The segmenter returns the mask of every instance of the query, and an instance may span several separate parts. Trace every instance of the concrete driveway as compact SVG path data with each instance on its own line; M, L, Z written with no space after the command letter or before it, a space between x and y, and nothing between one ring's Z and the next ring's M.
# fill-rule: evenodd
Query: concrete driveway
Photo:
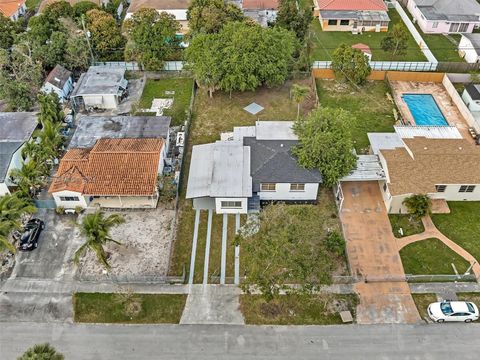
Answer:
M365 277L373 282L359 282L354 287L360 298L360 304L357 309L357 321L364 324L385 323L415 323L421 321L418 312L411 296L408 284L401 280L404 276L404 271L379 187L378 182L342 182L344 201L340 216L347 244L347 252L352 274L364 279Z

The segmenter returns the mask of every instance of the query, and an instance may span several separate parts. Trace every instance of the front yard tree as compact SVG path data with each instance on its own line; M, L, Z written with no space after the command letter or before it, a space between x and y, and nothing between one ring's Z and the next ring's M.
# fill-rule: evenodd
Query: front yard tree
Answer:
M308 31L310 25L313 20L313 16L312 12L310 8L306 9L297 6L297 1L293 0L280 0L279 8L276 20L275 25L292 31L295 33L298 40L303 43L306 35Z
M401 24L396 24L381 41L381 47L384 51L392 53L392 56L405 54L408 47L408 41L409 35L406 28Z
M334 52L332 55L332 68L337 77L345 79L357 85L363 84L368 76L372 72L367 57L358 49L354 49L350 46L342 43Z
M39 344L35 345L27 350L22 356L21 356L16 360L63 360L64 356L60 353L56 351L54 347L53 347L47 343L43 344Z
M86 242L75 252L74 261L77 265L87 249L94 251L99 262L108 269L110 268L104 247L108 242L120 243L110 237L109 233L112 227L119 225L125 222L124 218L121 215L113 214L106 217L102 211L98 211L92 214L87 214L84 218L81 225L81 234L86 237Z
M353 151L353 145L349 129L349 113L341 109L319 108L312 112L304 119L296 121L293 128L295 133L299 139L299 143L293 150L298 159L300 165L308 169L318 169L322 175L323 179L323 184L328 187L335 185L341 178L349 174L356 165L356 157Z
M300 113L300 105L303 100L308 96L310 92L310 88L306 86L302 86L298 84L293 84L290 90L290 94L293 99L297 104L297 120L299 119Z
M19 22L14 22L9 18L0 13L0 49L9 49L13 45L15 36L20 30Z
M187 17L189 24L189 28L192 35L203 33L209 34L214 33L218 33L227 22L240 21L244 21L244 16L240 8L235 5L235 4L227 2L223 0L193 0L187 12Z
M47 94L43 93L39 93L37 97L40 108L40 112L38 118L39 122L42 124L49 120L52 123L60 123L64 120L64 115L60 101L58 95L52 92Z
M97 56L102 60L123 60L123 55L125 43L125 39L122 35L120 29L117 25L116 21L111 14L101 10L94 9L87 12L87 27L91 34L91 42Z
M142 64L145 70L149 70L158 71L163 70L164 60L173 54L175 50L179 47L179 43L176 39L176 33L180 31L180 26L173 15L163 12L159 14L155 9L148 9L144 8L133 14L131 18L125 22L125 27L130 41L125 52L126 58L134 60Z
M431 199L427 195L421 194L417 194L409 197L404 200L403 203L406 207L410 215L417 218L420 218L431 214L431 210L432 206Z

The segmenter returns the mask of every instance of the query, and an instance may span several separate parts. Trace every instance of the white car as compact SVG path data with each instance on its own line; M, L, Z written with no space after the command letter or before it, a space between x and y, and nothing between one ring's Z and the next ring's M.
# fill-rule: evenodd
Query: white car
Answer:
M470 322L475 321L479 319L479 312L478 308L475 304L471 302L461 301L450 301L446 300L441 302L436 302L429 305L427 310L430 318L434 321L439 323L448 322L460 321L465 322Z

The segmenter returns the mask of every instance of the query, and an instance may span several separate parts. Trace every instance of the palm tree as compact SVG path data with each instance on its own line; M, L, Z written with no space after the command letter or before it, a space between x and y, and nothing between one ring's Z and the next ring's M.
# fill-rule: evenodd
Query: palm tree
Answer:
M47 343L43 344L37 344L30 348L20 357L16 360L34 360L38 359L59 360L63 360L64 356L60 353L56 351L56 349Z
M45 183L44 179L45 173L44 165L38 166L36 160L29 160L28 162L24 162L22 167L19 169L14 169L10 172L10 176L12 180L19 188L22 193L26 195L31 197L35 195L37 190L41 188Z
M8 240L8 236L13 229L14 229L16 224L14 222L10 221L5 221L0 223L0 249L6 249L10 251L10 252L15 254L16 250L12 243Z
M302 86L297 84L293 84L290 91L290 94L293 99L297 104L297 121L300 115L300 105L303 100L308 96L310 92L310 88L305 86Z
M117 244L122 244L109 236L109 232L111 228L125 222L125 220L121 215L115 214L109 215L108 217L104 217L104 213L100 210L94 213L86 215L83 220L81 227L81 232L86 238L85 242L75 253L74 258L74 262L78 264L81 256L85 253L88 248L95 252L98 260L109 270L110 266L107 261L106 253L103 246L109 242L113 242Z
M57 157L60 151L60 148L64 141L64 139L60 132L62 125L61 123L54 123L47 120L42 123L43 126L42 129L35 132L34 135L38 140L42 150L47 159L52 160Z

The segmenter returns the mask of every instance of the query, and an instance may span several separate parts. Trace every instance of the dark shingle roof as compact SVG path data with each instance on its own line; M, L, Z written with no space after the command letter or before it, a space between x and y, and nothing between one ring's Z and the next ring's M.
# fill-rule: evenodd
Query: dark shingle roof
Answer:
M322 178L318 170L309 170L304 168L299 165L291 150L298 142L293 140L257 140L251 137L244 137L244 146L250 146L251 150L251 173L253 184L253 191L258 193L261 182L290 183L322 183Z
M473 100L480 100L480 93L479 88L480 86L475 84L470 84L466 86L465 89Z
M65 84L71 76L73 74L68 70L60 65L56 65L54 69L50 72L46 79L46 82L51 84L56 87L62 90Z

